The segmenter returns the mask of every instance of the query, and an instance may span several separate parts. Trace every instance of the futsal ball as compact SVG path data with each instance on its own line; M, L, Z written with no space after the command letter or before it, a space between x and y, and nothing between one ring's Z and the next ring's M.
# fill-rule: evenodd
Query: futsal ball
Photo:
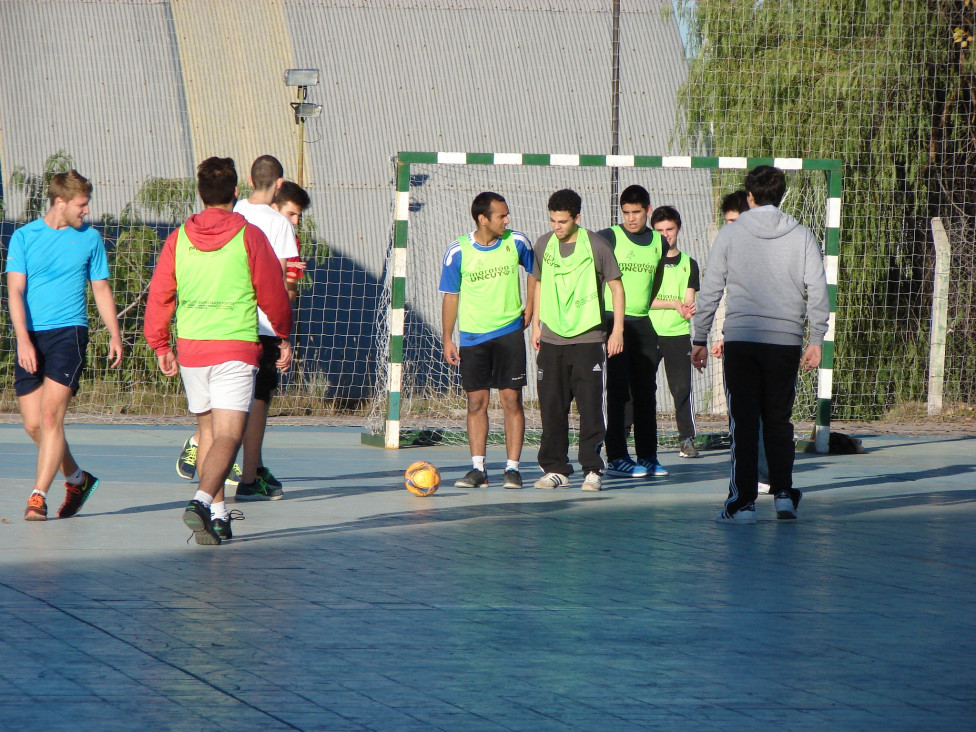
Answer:
M416 461L407 468L404 477L404 483L407 490L418 496L429 496L436 492L440 483L440 474L436 467L425 461Z

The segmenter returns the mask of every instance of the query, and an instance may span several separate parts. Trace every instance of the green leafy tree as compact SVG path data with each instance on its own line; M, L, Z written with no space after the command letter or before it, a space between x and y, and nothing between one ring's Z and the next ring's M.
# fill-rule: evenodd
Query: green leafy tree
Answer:
M47 209L47 194L50 183L54 175L71 170L74 166L72 157L62 149L45 159L44 170L41 174L31 173L23 166L18 166L13 169L10 180L10 187L23 192L26 198L23 216L24 221L29 222L41 217Z
M971 66L959 39L952 47L952 28L961 28L963 40L972 28L973 0L822 0L805 3L774 0L741 3L724 0L678 0L678 10L690 27L691 70L679 98L682 121L679 136L690 147L713 155L839 158L845 163L834 381L836 417L873 418L899 403L925 399L931 268L930 217L946 213L954 200L968 199L970 221L976 196L957 190L961 171L973 185ZM741 184L741 176L722 175L716 182L716 193L724 193ZM962 152L955 132L968 124L969 128Z

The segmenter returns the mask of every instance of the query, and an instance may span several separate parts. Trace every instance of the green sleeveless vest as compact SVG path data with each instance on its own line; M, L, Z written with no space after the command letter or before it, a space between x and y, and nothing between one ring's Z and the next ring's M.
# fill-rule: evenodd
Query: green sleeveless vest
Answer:
M232 340L258 342L256 302L244 238L245 226L226 244L218 250L207 252L196 249L180 226L175 251L175 274L178 287L177 323L176 330L178 338L197 340Z
M615 241L614 253L622 275L621 280L625 295L625 314L629 316L647 317L650 307L650 298L656 269L661 259L661 234L654 232L651 244L644 246L635 244L629 239L620 225L611 226ZM606 285L605 296L605 308L609 313L613 310L610 288Z
M461 289L458 308L458 324L461 331L480 334L488 333L508 325L521 316L523 308L518 273L520 257L510 229L502 237L498 246L489 251L479 249L467 234L458 238L461 249Z
M559 242L554 233L550 238L545 249L541 271L540 319L548 328L561 337L569 338L591 329L603 322L594 260L588 235L585 229L579 228L573 253L567 258L562 258L559 253Z
M659 300L684 302L685 295L689 282L691 269L690 258L685 252L681 252L677 263L673 266L665 266L663 274L661 286L657 295ZM661 336L678 336L690 334L690 322L682 317L677 311L670 309L652 309L648 313L656 333Z

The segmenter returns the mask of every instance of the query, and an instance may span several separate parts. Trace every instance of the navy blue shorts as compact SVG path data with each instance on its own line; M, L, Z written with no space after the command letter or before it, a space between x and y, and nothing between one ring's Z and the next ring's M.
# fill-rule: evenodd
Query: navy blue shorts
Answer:
M19 361L15 359L15 392L17 396L26 396L42 386L44 378L48 378L56 382L71 388L73 394L77 394L81 375L86 363L86 351L88 343L88 328L84 326L71 326L49 330L29 332L29 337L35 348L37 366L37 370L33 375L20 366Z

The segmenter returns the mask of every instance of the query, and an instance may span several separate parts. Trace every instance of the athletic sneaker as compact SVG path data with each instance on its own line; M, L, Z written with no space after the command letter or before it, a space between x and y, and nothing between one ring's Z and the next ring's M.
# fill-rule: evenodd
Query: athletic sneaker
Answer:
M259 475L253 483L238 482L235 497L239 501L267 501L280 500L283 496L282 488L269 485Z
M99 480L84 470L82 474L83 478L82 483L77 486L65 483L66 493L65 502L60 506L58 514L59 518L66 518L74 516L80 509L97 488L99 484Z
M601 491L602 486L602 482L600 474L595 472L589 472L585 477L582 486L582 491Z
M699 458L700 456L699 452L695 446L692 438L687 438L681 442L680 445L679 456L683 458Z
M488 486L488 481L486 472L473 468L463 477L455 482L455 487L464 488L478 488Z
M282 488L282 484L271 472L267 467L263 466L258 468L256 472L258 476L262 478L269 486L273 486L278 488Z
M188 480L192 480L195 476L198 447L191 444L192 437L187 439L184 445L176 464L176 470L179 477Z
M666 477L669 475L669 471L661 465L657 459L638 458L637 464L648 470L648 477Z
M221 544L221 538L215 531L211 517L211 508L194 499L187 504L183 514L183 522L193 533L193 537L197 544L204 545L217 545Z
M503 477L503 488L508 489L522 489L523 487L522 479L519 471L515 470L506 470Z
M647 467L640 465L628 456L610 461L606 470L606 474L611 476L620 477L642 478L649 476L649 471Z
M797 491L797 497L795 502L787 491L781 491L775 495L774 501L778 519L796 519L798 503L802 497L802 492Z
M225 480L225 485L231 486L234 485L239 484L242 479L242 472L240 466L236 463L234 463L231 468Z
M534 482L534 487L537 489L569 488L569 481L567 476L561 474L550 472Z
M43 521L47 520L47 508L45 498L42 494L36 493L32 493L29 498L27 506L24 513L24 519L30 521Z
M717 514L716 521L721 523L744 524L756 524L756 515L754 503L751 503L733 514L729 514L726 508Z
M231 522L235 520L242 520L245 518L243 512L235 509L228 512L227 518L212 518L213 529L222 542L233 538L231 527Z

